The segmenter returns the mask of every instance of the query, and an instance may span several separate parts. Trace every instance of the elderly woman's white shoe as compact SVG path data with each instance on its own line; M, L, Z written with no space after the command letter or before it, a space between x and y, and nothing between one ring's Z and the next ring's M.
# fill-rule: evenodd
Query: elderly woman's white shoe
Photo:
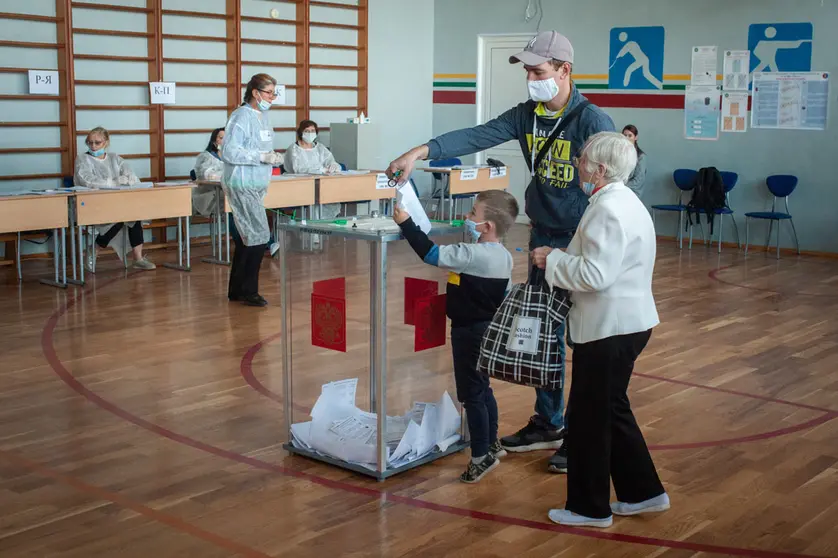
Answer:
M577 514L565 509L553 509L548 512L548 517L555 523L568 526L607 528L612 526L613 522L613 517L601 518L591 518Z

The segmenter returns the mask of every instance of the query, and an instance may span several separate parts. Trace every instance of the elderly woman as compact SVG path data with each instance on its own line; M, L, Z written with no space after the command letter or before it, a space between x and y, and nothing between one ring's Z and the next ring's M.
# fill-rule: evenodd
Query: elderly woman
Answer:
M97 189L137 185L141 182L125 160L116 153L108 152L110 145L109 131L102 127L97 127L90 131L85 141L88 151L77 156L74 173L74 185ZM141 221L135 222L110 224L97 227L97 236L94 246L88 253L87 269L92 272L95 268L96 254L96 247L103 249L110 246L122 260L126 256L123 252L125 229L134 259L134 268L151 271L157 267L143 255L144 236Z
M591 199L567 251L539 248L533 251L533 263L544 270L549 285L570 291L573 303L569 318L570 336L574 343L573 376L568 407L568 494L565 508L549 511L551 521L566 525L608 527L612 524L612 514L629 515L665 511L670 504L631 409L627 391L635 361L650 339L651 329L659 323L651 286L656 253L655 231L648 212L639 199L624 183L636 165L637 153L634 145L619 133L603 132L590 137L575 165L578 170L581 188ZM609 505L612 479L618 502Z

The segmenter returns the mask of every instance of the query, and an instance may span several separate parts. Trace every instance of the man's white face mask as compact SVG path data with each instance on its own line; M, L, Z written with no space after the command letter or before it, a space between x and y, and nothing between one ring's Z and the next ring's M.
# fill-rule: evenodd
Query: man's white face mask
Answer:
M529 95L532 100L538 102L549 102L559 94L559 88L554 78L551 77L543 80L529 81L527 82Z

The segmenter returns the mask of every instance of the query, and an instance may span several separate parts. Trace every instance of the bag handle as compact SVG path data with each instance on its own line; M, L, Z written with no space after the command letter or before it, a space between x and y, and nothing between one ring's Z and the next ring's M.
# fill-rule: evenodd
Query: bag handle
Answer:
M528 277L527 284L536 287L544 287L546 279L546 275L545 270L543 270L534 265L530 269Z
M564 117L545 143L544 143L535 160L534 167L530 168L531 171L538 168L540 163L548 153L552 145L558 137L579 115L583 109L587 107L590 103L589 101L584 101L579 104L568 114ZM535 134L535 130L533 130L533 138ZM528 159L527 163L531 163Z

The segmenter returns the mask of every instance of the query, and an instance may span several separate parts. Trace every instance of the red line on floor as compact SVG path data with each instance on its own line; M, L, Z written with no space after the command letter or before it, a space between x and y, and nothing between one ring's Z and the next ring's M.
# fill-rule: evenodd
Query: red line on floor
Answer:
M838 413L830 410L789 401L688 382L664 377L635 373L637 377L723 393L739 397L755 399L778 404L782 404L824 413L820 416L799 424L761 433L727 439L671 444L650 445L649 449L653 451L695 449L733 445L742 443L766 440L806 430L825 423L838 417ZM261 341L246 351L241 360L240 369L241 375L247 384L260 394L280 404L284 403L283 397L267 388L255 375L252 368L253 361L257 353L266 345L279 338L281 334L275 334ZM311 410L301 405L294 404L294 409L307 414Z
M333 480L269 463L214 446L175 432L136 416L112 402L103 398L85 386L66 368L55 350L53 336L59 318L63 315L78 301L77 297L65 303L48 318L42 332L42 349L45 357L57 376L74 391L99 407L122 419L148 431L184 445L222 458L251 466L258 469L272 471L311 482L329 488L369 496L376 499L398 503L417 508L438 511L458 516L545 531L578 536L594 539L717 554L758 558L822 558L814 556L690 542L564 526L489 513L429 502L384 491Z
M18 467L73 488L94 498L111 502L153 520L164 524L174 529L211 543L239 555L251 558L271 558L268 555L196 526L173 516L138 503L119 494L85 482L75 477L65 474L26 458L4 450L0 449L0 458Z

